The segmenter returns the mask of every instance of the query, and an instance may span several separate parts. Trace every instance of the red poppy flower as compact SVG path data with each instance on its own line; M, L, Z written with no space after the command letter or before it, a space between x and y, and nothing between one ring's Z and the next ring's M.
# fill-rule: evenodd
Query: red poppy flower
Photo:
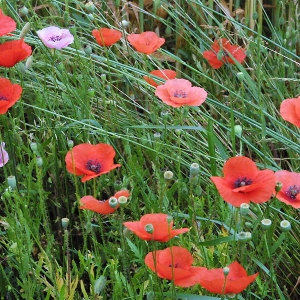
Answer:
M170 79L174 79L176 76L176 72L172 70L164 69L166 70L155 70L151 72L150 73L150 74L161 78L166 80ZM158 82L155 80L147 76L142 77L150 84L155 87L156 87L162 84L163 83Z
M177 246L173 246L163 250L159 250L154 252L149 252L146 256L144 260L146 265L161 278L173 280L175 286L185 287L189 287L199 283L199 278L202 272L207 269L203 267L192 267L193 260L192 256L187 249Z
M175 236L189 231L188 227L174 230L172 229L173 225L173 220L168 220L168 214L156 213L158 214L147 214L141 217L140 221L126 222L123 223L126 227L136 234L139 237L144 240L153 240L162 242L166 242ZM146 230L147 226L151 228L152 234Z
M0 78L0 114L5 114L8 110L11 107L20 99L22 92L22 88L20 85L16 84L12 84L8 79L4 78Z
M173 107L190 106L198 106L202 104L205 100L207 96L207 92L203 88L197 87L193 87L190 81L183 79L172 79L168 80L162 85L157 86L155 94L158 97L165 103Z
M201 271L200 278L199 282L202 287L209 291L213 293L222 294L236 294L241 292L251 283L255 280L258 275L258 273L248 276L246 271L239 263L235 261L228 266L229 272L226 278L224 273L225 271L223 268L213 269L208 270L208 269Z
M298 98L294 98L286 99L281 103L280 108L280 114L284 120L288 121L289 122L298 127L300 127L300 96L296 97Z
M275 175L276 181L281 183L282 184L282 188L281 189L277 194L275 192L277 199L278 199L283 202L294 207L295 208L300 208L300 173L285 171L286 170L281 170L276 172L275 171Z
M147 31L140 34L129 34L127 37L128 40L135 49L139 52L147 54L151 54L161 47L165 42L165 39L163 38L158 37L156 33L151 31Z
M84 182L91 179L106 173L110 172L111 170L120 166L120 164L114 164L113 161L115 154L113 147L107 144L101 144L94 145L83 143L72 148L67 154L65 158L66 166L67 170L71 173L77 175L84 175L81 181Z
M203 57L207 59L210 66L214 69L218 69L225 63L235 64L237 62L242 63L246 57L246 53L244 49L238 46L234 45L231 44L230 41L225 38L221 38L223 39L215 40L210 51L204 51L203 53Z
M92 34L95 38L97 42L100 46L110 46L114 44L120 40L122 36L122 33L118 30L107 28L102 28L98 29L94 29L92 32Z
M11 17L4 15L1 9L0 10L0 36L6 35L7 34L15 30L16 28L16 23Z
M239 206L243 203L248 203L251 201L255 203L261 203L269 200L273 193L276 181L274 172L270 170L259 170L252 160L243 156L238 156L229 159L225 164L223 168L224 177L213 176L211 179L214 183L223 199L234 206Z
M81 203L80 209L84 209L93 211L103 215L109 214L115 212L116 209L120 206L119 204L115 207L111 207L109 201L109 199L104 201L100 201L96 199L92 196L85 196L80 199L80 203ZM122 196L128 198L130 194L128 190L122 190L118 192L113 196L117 199Z
M19 40L7 41L0 45L0 66L7 67L11 67L13 66L20 61L24 60L25 59L29 56L31 55L32 51L30 46L24 42L24 38Z

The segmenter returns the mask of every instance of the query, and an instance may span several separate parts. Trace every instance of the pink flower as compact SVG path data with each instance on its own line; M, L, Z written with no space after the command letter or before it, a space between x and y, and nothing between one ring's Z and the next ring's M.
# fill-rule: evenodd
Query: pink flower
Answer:
M0 167L2 167L8 162L9 158L9 156L7 152L4 148L5 147L5 143L3 142L1 142L0 145Z
M45 45L49 48L61 49L66 47L74 41L74 37L73 36L68 29L61 29L55 26L50 26L38 31L37 32L37 33L39 37Z

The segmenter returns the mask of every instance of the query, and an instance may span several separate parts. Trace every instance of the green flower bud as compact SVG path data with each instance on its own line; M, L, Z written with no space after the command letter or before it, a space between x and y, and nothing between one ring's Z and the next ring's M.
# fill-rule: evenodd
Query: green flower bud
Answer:
M32 66L33 60L33 56L32 55L28 57L25 63L25 68L28 69Z
M41 168L43 165L43 161L42 157L38 156L36 158L36 163L39 168Z
M85 8L87 12L91 13L95 12L96 8L96 7L92 1L90 1L85 4Z
M19 38L21 39L25 37L30 30L31 28L31 26L29 22L27 22L23 27L20 33Z
M278 193L282 188L282 183L280 182L276 182L275 189L276 193Z
M26 6L22 6L19 10L19 14L21 17L24 16L28 15L29 11L27 7Z
M95 281L94 286L94 293L100 295L100 294L103 290L105 287L107 281L105 276L102 275Z
M223 270L224 275L227 276L229 274L230 270L230 268L228 267L224 267Z
M15 176L8 176L7 180L8 184L11 189L15 189L17 185L16 183L16 179Z
M234 128L234 132L236 136L241 137L242 133L242 126L240 125L235 125Z
M200 172L200 167L198 163L192 163L190 166L190 177L192 177L197 176Z

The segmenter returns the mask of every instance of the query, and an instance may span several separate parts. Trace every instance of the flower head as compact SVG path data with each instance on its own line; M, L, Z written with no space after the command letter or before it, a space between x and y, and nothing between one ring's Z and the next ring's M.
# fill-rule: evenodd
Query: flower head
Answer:
M276 181L281 183L282 184L282 188L281 189L277 194L274 192L274 196L276 194L277 199L285 203L294 207L295 208L300 208L300 173L285 171L286 170L282 170L275 172L275 175Z
M268 201L272 195L274 191L276 181L274 172L270 170L259 170L252 160L243 156L239 156L228 159L223 168L224 177L213 176L211 179L214 183L223 199L234 206L238 207L243 203L251 203L249 202L260 203Z
M206 270L206 268L200 267L192 267L193 260L192 256L187 249L178 246L174 246L165 249L152 252L149 252L146 256L144 260L146 265L161 278L164 278L169 280L173 280L175 286L185 287L189 287L194 285L198 283L200 277L203 270Z
M141 217L140 221L126 222L123 223L125 226L139 237L144 240L153 240L162 242L166 242L175 236L189 231L188 227L174 230L172 229L173 225L173 220L169 221L167 214L158 213L156 214L147 214ZM151 233L147 232L145 227L151 224L153 229Z
M166 81L163 85L159 85L156 89L155 95L161 99L165 103L173 107L190 106L198 106L202 104L205 100L207 96L207 92L203 88L197 87L193 87L190 81L183 79L171 79Z
M11 107L20 99L22 91L22 87L20 85L16 84L12 84L8 79L4 78L0 78L0 114L5 114L8 110Z
M216 40L215 40L212 46L211 50L203 52L203 57L207 59L210 66L214 69L219 69L224 63L235 64L235 61L242 63L246 57L246 53L244 49L238 46L234 45L232 45L228 39L224 38Z
M0 142L0 167L3 167L9 160L9 156L6 150L5 149L5 144L4 142Z
M147 54L151 54L161 47L165 42L165 39L163 38L158 37L156 33L151 31L147 31L140 34L129 34L127 37L128 40L135 49L139 52Z
M16 23L11 17L4 15L1 9L0 10L0 36L6 35L7 34L15 30L16 28Z
M298 98L294 98L286 99L281 103L280 108L280 114L283 119L289 122L298 127L300 127L300 96L296 97Z
M155 70L151 72L150 73L150 74L161 78L166 80L170 79L174 79L176 76L176 72L172 70L164 69L166 70ZM151 85L155 87L156 87L162 84L161 83L147 76L142 77Z
M92 196L85 196L80 199L80 203L81 203L80 209L84 209L93 211L103 215L113 213L120 206L119 203L116 207L112 207L110 204L109 199L104 201L100 201L96 199ZM128 190L122 190L118 192L113 196L113 197L117 199L123 196L127 198L128 198L130 194Z
M66 166L67 170L71 173L77 175L84 175L81 180L83 182L99 176L106 173L110 172L114 168L120 167L120 164L114 164L113 161L115 154L113 147L107 144L102 143L94 145L84 143L73 147L67 154L65 158Z
M251 283L255 280L258 275L258 273L248 276L246 271L239 263L235 261L229 265L226 269L221 268L208 270L208 269L202 271L200 275L200 279L199 281L200 285L210 292L220 294L236 294L241 292Z
M68 29L62 29L58 27L54 26L50 26L38 31L37 32L37 33L39 37L45 45L49 48L61 49L66 47L71 44L74 40L74 36L72 35Z
M25 59L29 56L31 55L32 51L30 46L24 42L24 38L19 40L7 41L0 45L0 66L7 67L12 67L17 63Z
M95 38L97 42L100 46L110 46L114 44L120 40L122 36L122 33L118 30L107 28L102 28L98 29L94 29L92 32L92 34Z

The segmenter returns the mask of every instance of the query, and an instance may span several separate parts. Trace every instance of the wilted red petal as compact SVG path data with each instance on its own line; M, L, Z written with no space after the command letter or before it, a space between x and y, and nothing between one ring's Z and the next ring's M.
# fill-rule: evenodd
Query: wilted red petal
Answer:
M229 270L229 275L228 273L227 277L225 281L224 269L222 268L207 270L203 270L200 277L199 281L200 285L209 291L213 293L222 294L236 294L242 292L249 284L255 280L258 275L258 273L248 276L246 271L238 262L234 262L228 266Z
M85 196L80 199L80 203L82 204L80 207L80 209L84 209L93 211L103 215L113 213L119 207L113 208L111 207L108 200L104 201L100 201L91 196Z
M281 103L280 108L280 114L283 119L289 122L298 127L300 127L300 96L296 97L298 98L292 98L286 99Z
M4 78L0 78L0 114L5 114L8 110L11 107L20 99L22 92L22 88L20 85L16 84L12 84L8 79Z
M151 72L150 73L150 74L161 78L166 80L170 79L174 79L176 76L176 72L172 70L165 69L163 70L155 70ZM162 84L163 83L158 82L155 80L147 76L142 77L150 84L155 87L156 87Z
M239 206L243 203L250 203L250 201L257 203L267 202L271 197L273 193L275 185L275 175L273 171L269 170L259 170L251 159L242 156L238 156L229 159L225 164L223 168L224 177L213 176L211 179L214 183L223 199L234 206Z
M4 43L0 45L0 66L6 67L10 67L14 66L18 62L23 60L30 56L32 52L31 47L24 42L24 38L20 40L16 40L4 42Z
M277 194L274 190L274 195L276 194L277 199L283 202L288 205L290 205L295 208L300 208L300 173L285 171L287 170L282 170L275 172L276 181L282 183L282 187L281 189Z
M4 15L2 10L0 8L0 36L6 35L7 34L15 30L16 28L16 23L11 17Z
M183 79L178 79L174 79L166 80L166 82L162 85L157 86L156 89L155 95L161 99L165 103L173 107L190 106L197 106L202 104L205 100L207 96L207 92L203 89L199 87L193 87L190 81Z
M158 37L156 33L151 31L147 31L140 34L128 34L127 39L134 48L139 52L147 54L151 54L161 47L165 42L165 39L163 38Z
M113 147L107 144L102 144L102 143L94 145L83 143L72 148L67 154L65 158L66 166L67 170L71 173L77 175L85 175L80 181L84 182L91 179L106 173L110 172L111 170L120 166L120 164L114 164L113 161L115 154Z
M94 29L92 32L92 34L95 38L97 42L100 46L110 46L114 44L120 40L122 36L122 33L118 30L107 28L102 28L98 29Z
M126 222L123 223L125 227L126 227L139 237L144 240L153 240L162 242L166 242L175 236L189 231L188 227L174 230L172 229L173 225L173 221L168 221L168 214L147 214L141 217L140 221ZM145 226L151 224L153 228L153 233L146 232Z

